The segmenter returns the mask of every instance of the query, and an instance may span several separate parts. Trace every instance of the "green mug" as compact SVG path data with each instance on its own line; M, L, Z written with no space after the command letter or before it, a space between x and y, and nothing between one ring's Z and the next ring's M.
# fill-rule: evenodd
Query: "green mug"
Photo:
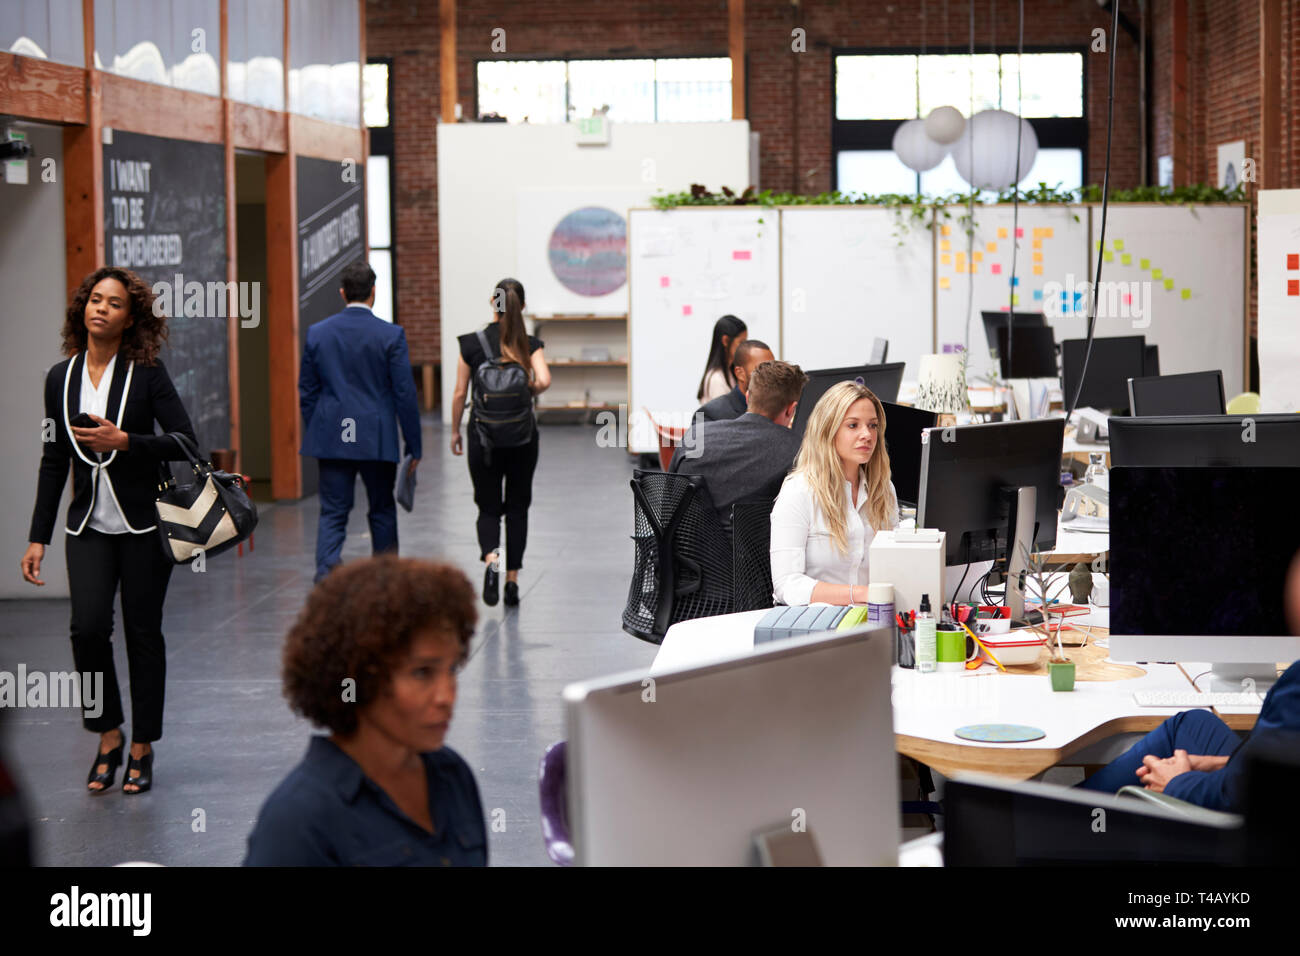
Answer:
M937 670L941 672L959 672L964 670L966 663L978 655L978 647L969 639L965 630L959 629L950 630L936 629L936 648Z

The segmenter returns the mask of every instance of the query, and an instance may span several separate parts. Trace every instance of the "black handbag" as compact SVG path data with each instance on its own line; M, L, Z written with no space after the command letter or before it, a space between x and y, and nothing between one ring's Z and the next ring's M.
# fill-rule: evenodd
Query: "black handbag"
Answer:
M189 564L201 555L211 556L230 549L247 538L257 525L257 509L247 495L242 476L215 469L210 462L201 458L186 436L174 432L167 434L175 440L188 459L197 481L179 486L165 463L160 465L159 494L156 501L157 526L164 552L173 564Z

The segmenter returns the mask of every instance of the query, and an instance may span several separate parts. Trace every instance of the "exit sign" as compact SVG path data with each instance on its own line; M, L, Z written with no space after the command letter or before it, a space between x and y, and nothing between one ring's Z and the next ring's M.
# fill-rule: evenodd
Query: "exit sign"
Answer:
M578 145L607 145L609 141L609 120L604 114L576 120Z

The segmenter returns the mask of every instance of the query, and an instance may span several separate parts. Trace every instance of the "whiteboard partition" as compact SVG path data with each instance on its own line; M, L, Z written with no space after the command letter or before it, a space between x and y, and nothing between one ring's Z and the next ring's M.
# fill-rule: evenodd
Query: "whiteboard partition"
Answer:
M783 358L808 370L867 364L875 337L889 340L889 361L906 361L905 376L915 377L921 355L933 352L932 237L928 219L918 222L907 212L878 207L810 207L783 207L781 215Z
M1259 283L1258 304L1258 324L1261 406L1265 412L1300 412L1300 376L1295 375L1300 366L1300 280L1300 189L1262 190L1259 194L1257 253Z
M780 349L779 292L779 210L759 207L686 207L669 210L637 209L629 211L629 449L635 453L657 452L658 439L645 413L647 409L660 425L685 426L698 405L696 394L705 367L715 322L725 314L735 315L747 324L749 337L767 342L774 350Z
M1045 309L1045 296L1054 294L1056 304L1063 304L1056 285L1063 291L1085 281L1088 275L1086 255L1088 214L1084 207L1022 205L1017 216L1012 206L976 206L972 220L965 206L946 207L947 216L936 223L935 279L938 334L936 351L966 343L969 315L969 380L988 373L997 366L989 351L997 345L986 341L981 311L1008 311L1046 313L1058 339L1078 337L1086 329L1086 320L1072 295L1063 303L1067 308ZM1012 276L1013 242L1016 269Z

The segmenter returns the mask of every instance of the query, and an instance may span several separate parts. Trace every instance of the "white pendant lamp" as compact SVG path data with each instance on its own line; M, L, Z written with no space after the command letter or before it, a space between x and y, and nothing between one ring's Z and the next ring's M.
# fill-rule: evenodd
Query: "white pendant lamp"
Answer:
M917 172L923 172L938 166L949 152L949 147L934 141L926 133L925 121L919 119L913 119L900 124L893 137L892 147L901 162L909 168Z
M969 121L960 137L951 148L955 166L959 174L976 189L1008 190L1016 182L1017 164L1017 124L1022 130L1019 161L1019 172L1021 180L1030 173L1037 153L1038 144L1032 125L1009 112L1001 110L986 110L975 114Z
M928 137L935 142L944 145L950 145L959 139L966 126L966 119L959 110L951 106L940 106L932 110L924 120L925 130Z

